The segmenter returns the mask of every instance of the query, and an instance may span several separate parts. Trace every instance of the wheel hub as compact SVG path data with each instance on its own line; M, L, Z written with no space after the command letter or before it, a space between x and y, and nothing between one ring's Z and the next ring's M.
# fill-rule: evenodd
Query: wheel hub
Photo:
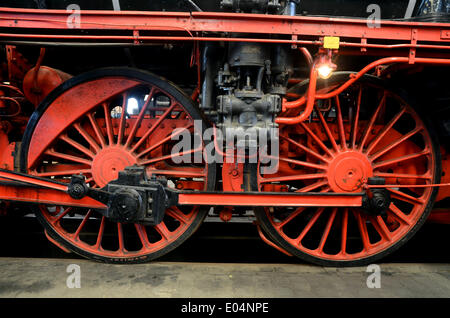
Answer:
M92 164L92 174L95 181L100 187L106 186L109 182L118 178L119 171L123 170L128 166L132 166L137 163L136 158L128 151L124 147L118 146L109 146L109 147L102 149L95 157Z
M347 151L339 154L334 158L329 167L327 175L329 184L334 192L356 192L361 191L362 184L366 183L367 179L373 175L373 172L371 164L368 158L363 153L355 151Z

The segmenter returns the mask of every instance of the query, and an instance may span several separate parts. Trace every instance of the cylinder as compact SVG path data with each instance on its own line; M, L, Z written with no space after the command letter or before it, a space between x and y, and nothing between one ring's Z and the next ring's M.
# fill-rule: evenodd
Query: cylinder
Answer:
M270 52L267 46L257 43L230 43L229 50L229 63L231 67L246 66L256 66L263 67L266 60L270 59Z

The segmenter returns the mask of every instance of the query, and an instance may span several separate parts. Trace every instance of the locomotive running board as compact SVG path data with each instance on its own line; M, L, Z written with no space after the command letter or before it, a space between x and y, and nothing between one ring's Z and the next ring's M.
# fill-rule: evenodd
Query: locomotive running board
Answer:
M170 195L172 205L234 206L241 206L254 207L259 206L288 207L361 207L363 203L364 192L358 193L295 193L251 192L205 192L181 191L164 188ZM59 205L83 207L95 209L107 209L106 198L110 193L99 189L88 188L86 195L75 199L73 195L69 195L69 184L2 169L0 169L0 200Z

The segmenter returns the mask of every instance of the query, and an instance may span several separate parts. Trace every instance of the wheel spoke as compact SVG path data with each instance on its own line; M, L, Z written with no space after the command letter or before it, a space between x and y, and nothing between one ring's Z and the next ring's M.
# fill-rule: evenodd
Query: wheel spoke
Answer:
M119 123L118 135L117 142L118 145L122 144L122 141L125 133L126 123L126 116L127 112L126 107L127 109L128 94L126 93L123 94L122 108L121 115Z
M298 245L299 245L305 236L309 231L315 223L319 217L320 217L324 210L324 208L321 208L317 209L314 215L309 221L298 237L295 240L295 244Z
M324 193L332 191L330 190L332 189L328 186L327 186L319 192Z
M80 170L66 170L56 171L50 172L52 171L47 172L35 173L34 175L41 177L60 176L71 176L75 174L84 174L84 175L92 173L90 169L82 169Z
M105 225L105 216L102 216L102 217L98 233L96 243L94 246L96 249L100 249L101 244L102 242Z
M302 174L286 176L277 177L265 178L261 178L261 183L280 182L288 181L301 180L318 179L325 178L327 174L321 173L323 174Z
M383 240L387 241L391 241L391 232L390 232L381 216L377 216L375 217L371 217L370 220L372 224L376 230L380 235Z
M288 141L290 143L301 149L311 155L324 162L329 162L329 160L325 157L317 153L311 149L301 144L296 142L290 138L280 135L281 138Z
M323 180L304 187L300 189L295 191L296 192L310 192L328 184L328 182L327 180Z
M325 131L328 138L331 143L333 148L335 151L339 151L339 149L335 140L335 139L332 134L329 127L320 110L316 108L316 112Z
M178 157L182 157L187 155L199 152L203 151L202 150L201 148L197 148L197 149L188 150L188 151L181 153L176 154L172 154L146 160L140 161L140 164L143 165L147 165L154 164L154 163L166 160L171 159Z
M391 173L378 172L374 172L374 176L386 178L390 178L407 179L419 179L423 180L423 179L427 180L431 180L432 178L432 176L428 174L420 175L409 174Z
M113 145L114 143L114 134L111 115L107 102L102 104L103 108L105 117L106 131L107 129L108 141L109 145Z
M361 212L352 210L353 213L355 218L356 218L364 249L365 250L367 251L370 247L370 241L367 229L366 222L365 218Z
M79 236L81 231L90 217L91 213L92 215L92 211L93 210L89 209L76 231L73 236L74 236L75 239L78 239Z
M290 159L285 157L281 157L277 158L273 156L266 156L269 158L273 159L277 159L281 161L285 161L286 162L291 163L298 166L302 166L314 169L321 170L326 170L328 166L324 165L314 164L309 162L299 161L300 160Z
M274 224L276 228L280 229L283 228L283 227L306 209L305 207L302 207L298 208L282 221Z
M388 166L409 160L421 157L427 155L428 155L432 152L428 149L421 152L407 155L392 159L391 159L376 163L373 165L373 169L378 169L382 167Z
M330 216L327 223L326 227L324 231L318 248L319 252L323 252L323 249L328 238L331 228L337 212L337 208L333 208Z
M118 240L119 245L119 249L118 251L123 253L125 251L124 242L123 228L121 223L118 222L117 224Z
M102 148L106 147L106 143L102 132L101 131L100 127L99 127L97 122L92 113L88 113L87 115L90 122L99 141Z
M138 224L134 224L140 240L142 245L144 248L148 248L151 245L148 239L146 230L145 226Z
M373 161L374 161L381 156L385 154L393 149L419 132L424 128L421 125L402 137L376 153L369 157Z
M302 127L314 140L330 157L333 157L333 153L330 150L310 128L303 122L299 123Z
M423 199L413 197L413 196L406 194L400 191L396 190L392 188L387 188L387 189L390 193L391 198L399 199L399 200L413 204L419 204L421 205L425 203Z
M84 130L79 123L75 123L77 124L74 124L75 129L79 132L82 137L88 142L90 146L94 149L95 153L97 153L100 151L100 147L94 139Z
M360 150L362 151L366 142L370 132L372 129L373 125L375 122L378 116L381 109L385 104L387 96L387 94L388 93L384 92L382 99L378 105L375 111L372 116L370 121L367 127L366 128L361 140L359 147Z
M157 231L161 236L163 240L169 240L170 235L170 231L167 228L164 222L162 222L155 226L155 228Z
M64 208L63 212L62 212L56 217L57 218L51 221L52 224L56 224L66 215L71 211L72 211L72 208L70 207L65 209Z
M58 158L67 160L91 166L92 162L92 161L78 157L70 155L57 152L52 149L48 149L50 150L45 151L45 154Z
M205 169L201 168L199 168L178 166L173 168L164 170L154 169L148 170L148 174L149 173L156 175L159 175L174 176L192 178L205 177L206 173Z
M346 254L347 237L348 223L348 208L345 208L343 211L342 217L341 232L341 252L339 253Z
M170 208L166 211L166 214L182 223L183 224L188 224L189 222L189 218L178 209L180 208L174 207Z
M161 123L173 110L177 104L172 104L158 119L152 127L148 130L146 132L141 138L131 149L132 152L136 152L136 151L144 142L155 130Z
M341 146L343 150L346 150L347 149L347 145L345 133L344 124L342 114L341 106L339 98L339 95L336 95L335 100L337 110L337 114L338 128L339 133L341 142Z
M147 154L156 149L165 143L169 141L174 140L174 138L185 132L190 128L193 127L193 124L190 124L186 126L177 130L177 132L171 134L165 138L164 138L160 141L154 144L150 147L145 149L145 150L138 154L137 155L138 158L143 156Z
M359 90L356 110L355 117L353 125L352 134L352 140L351 145L352 149L355 149L356 147L357 131L358 133L359 118L361 102L362 94L362 87L360 87Z
M131 143L134 138L137 131L145 115L145 113L147 109L153 95L154 95L155 89L153 86L152 88L148 95L147 99L144 104L133 126L125 144L125 147L129 147Z
M70 138L65 134L65 135L60 136L60 139L64 141L75 148L76 149L82 152L88 156L92 159L96 156L95 155L93 152L77 142Z
M401 117L405 112L406 108L407 107L402 107L402 108L399 113L397 113L394 117L378 134L371 142L368 147L366 151L367 156L368 155L372 152L375 147L383 138L387 133L395 124Z
M406 215L398 208L392 203L391 204L388 210L397 220L406 225L411 225L411 221L410 221L408 216Z

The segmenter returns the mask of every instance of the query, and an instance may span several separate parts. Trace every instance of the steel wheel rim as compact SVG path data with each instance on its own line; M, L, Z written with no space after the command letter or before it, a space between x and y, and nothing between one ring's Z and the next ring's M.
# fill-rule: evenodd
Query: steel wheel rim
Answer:
M260 221L272 237L276 241L289 251L298 251L311 261L318 259L326 261L355 261L381 254L403 240L407 234L416 230L418 224L423 222L435 193L435 189L427 188L414 197L403 188L389 190L394 200L387 213L390 220L394 219L399 225L387 225L385 217L368 215L356 209L340 208L317 209L313 214L309 208L297 209L284 218L278 219L274 210L266 209L260 215ZM302 124L305 133L317 144L312 150L287 136L280 129L280 139L303 150L316 160L315 165L309 165L308 168L318 168L314 171L322 171L323 178L309 178L308 183L299 192L317 191L354 192L361 189L344 190L330 180L330 175L337 174L317 165L338 166L334 159L340 155L352 153L353 149L358 149L355 154L365 154L373 169L365 173L364 177L382 176L387 178L387 183L392 184L391 172L381 171L387 168L393 168L396 159L388 156L389 151L383 153L383 142L376 137L387 138L404 114L409 114L416 122L417 132L412 131L410 138L414 138L415 134L421 134L424 140L424 149L410 154L397 163L404 163L425 156L427 161L427 169L423 174L426 178L415 179L428 184L434 182L437 162L433 147L433 140L417 113L397 95L389 92L385 98L393 98L406 106L401 113L397 112L384 128L378 128L374 136L370 137L371 129L376 126L376 120L367 122L366 129L359 134L360 128L355 130L354 122L358 123L358 116L354 115L352 121L344 124L341 98L347 91L335 101L336 116L334 125L329 124L315 107L316 120L322 127L322 134L327 136L326 145L314 132L307 124ZM360 252L347 252L349 223L353 217L352 226L356 226L359 231L362 248ZM321 218L322 236L316 236L317 246L305 247L302 242ZM305 213L310 213L309 219L302 223L303 228L294 235L293 229L287 234L284 228ZM340 237L340 247L334 247L332 252L324 252L328 239ZM404 200L413 205L406 215L397 205ZM259 172L256 181L261 192L266 181ZM409 138L397 144L402 138L393 141L391 151L403 143L409 142ZM355 108L361 107L361 89L356 98ZM307 166L308 162L289 161L290 163ZM381 101L377 107L379 116L383 106ZM341 226L340 230L330 234L337 225ZM398 181L408 176L399 174ZM280 163L286 159L280 155ZM372 236L378 236L378 240L374 240ZM317 148L323 148L321 153ZM325 124L329 126L327 131ZM368 227L373 228L369 232Z
M171 142L171 134L161 134L161 126L171 131L179 126L180 119L187 123L192 134L194 127L192 114L170 93L156 84L140 79L137 86L131 89L135 91L147 86L147 101L144 96L139 102L140 107L135 115L126 114L127 106L123 107L119 118L106 118L118 106L112 102L118 96L111 96L104 102L89 109L89 113L79 119L57 136L57 140L51 145L64 143L67 149L72 149L68 156L61 156L59 152L51 151L44 156L51 157L55 156L60 160L73 161L74 151L81 160L74 161L85 166L80 169L67 169L70 173L57 173L58 178L70 175L74 170L85 174L91 187L101 187L105 185L105 179L109 181L115 177L107 174L102 176L102 166L109 163L119 150L125 153L120 159L129 158L123 163L114 163L120 171L124 166L135 163L146 166L148 174L165 175L169 180L169 184L178 188L182 184L186 189L206 190L211 187L209 165L203 162L189 167L178 166L170 162L174 156L166 149ZM183 241L199 226L205 215L204 211L198 207L168 209L162 223L154 227L132 224L124 224L108 221L97 212L92 210L83 211L77 225L69 230L60 223L77 209L73 208L50 207L40 206L39 213L47 224L47 231L50 236L62 238L69 248L84 255L89 254L114 260L140 261L159 256L171 250ZM117 251L103 247L103 242L109 222L117 227ZM98 228L96 239L91 238L88 243L82 235L89 223L95 223ZM139 240L140 248L132 250L127 245L127 235L124 230L133 232L134 240ZM27 167L32 174L49 177L57 171L38 171L35 164ZM159 99L169 99L169 105L162 109L153 102ZM106 70L109 80L119 82L124 79L121 75L113 76ZM111 151L98 163L94 163L96 157L107 150ZM72 136L70 130L77 132L79 138L84 138L84 143ZM93 83L97 80L95 75L89 81ZM87 165L86 158L91 160L91 166ZM123 101L129 102L127 97L122 96ZM145 73L139 77L145 77L149 75ZM94 172L95 164L99 171ZM124 72L128 75L130 71L128 69ZM194 151L203 152L200 148ZM103 121L99 120L103 114ZM60 211L55 215L55 210Z

